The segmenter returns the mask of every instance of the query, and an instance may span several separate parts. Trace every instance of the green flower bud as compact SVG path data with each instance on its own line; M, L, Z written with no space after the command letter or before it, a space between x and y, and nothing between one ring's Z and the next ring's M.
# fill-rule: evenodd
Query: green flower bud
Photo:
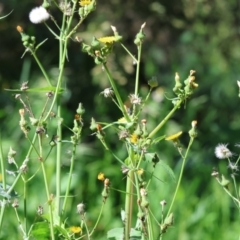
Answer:
M134 44L139 45L141 42L142 41L138 38L137 37L134 41Z
M42 5L43 8L48 9L50 7L50 3L46 0L44 0L43 4Z
M229 184L231 182L222 175L222 178L220 184L224 187L226 188Z
M124 38L122 36L119 35L115 36L115 38L116 40L114 41L118 42L122 40Z
M52 147L56 146L56 142L52 140L49 142L50 147L51 146Z
M190 131L189 132L189 136L192 138L196 138L198 134L196 129L197 121L192 121L192 127Z
M85 12L83 7L80 7L79 9L79 13L78 11L80 18L84 18L85 16Z
M104 62L102 57L95 57L95 59L94 60L97 65L102 64Z
M85 113L85 109L83 108L82 103L79 103L78 109L76 111L79 115L83 115Z
M96 37L93 37L91 44L92 47L95 48L99 46L100 44L100 43Z
M152 77L148 82L148 85L152 88L154 88L158 86L158 82L156 77Z
M30 37L30 36L23 33L22 32L22 36L21 40L24 42L25 41L29 41Z
M91 121L90 129L93 131L97 130L97 124L94 118L92 118Z
M138 124L136 130L134 132L135 135L140 136L144 133L143 132L141 128L140 124Z
M92 47L84 43L82 43L82 51L85 52L89 53L92 49Z
M29 45L28 41L24 41L23 44L25 47L28 47Z
M146 208L148 208L149 204L149 203L146 197L144 196L143 195L141 203L141 207Z
M31 38L30 38L33 43L35 43L36 39L36 37L35 36L31 36Z
M141 31L136 35L136 39L137 38L141 40L143 40L145 37L145 33L144 35L143 31Z
M88 5L86 5L86 9L85 7L87 13L89 13L95 10L96 8L96 1L94 0Z

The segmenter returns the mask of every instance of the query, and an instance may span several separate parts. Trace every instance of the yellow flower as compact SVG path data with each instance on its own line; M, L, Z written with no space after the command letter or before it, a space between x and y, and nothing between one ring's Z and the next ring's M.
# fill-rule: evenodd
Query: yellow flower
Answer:
M90 0L80 0L79 3L81 6L85 6L90 4L92 1Z
M103 43L112 43L117 41L118 39L114 36L110 36L106 37L98 38L98 42L99 41Z
M100 172L98 175L98 180L103 181L105 180L104 173Z
M170 141L170 140L175 141L179 138L180 135L182 135L182 131L181 131L177 133L169 136L170 137L165 138L165 140Z
M136 144L138 140L138 138L137 134L132 134L130 138L130 142L134 144Z
M72 226L71 228L70 226L70 231L74 233L81 233L82 230L81 227L76 226Z

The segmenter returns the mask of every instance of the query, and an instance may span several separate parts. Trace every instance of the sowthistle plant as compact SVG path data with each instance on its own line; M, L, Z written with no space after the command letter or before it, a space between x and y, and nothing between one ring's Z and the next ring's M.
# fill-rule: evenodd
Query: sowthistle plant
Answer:
M29 17L31 22L35 24L42 23L48 28L50 32L59 41L59 73L57 79L52 79L47 72L37 54L37 49L44 47L45 40L38 44L36 38L27 34L21 26L17 26L25 50L23 56L29 53L34 58L46 81L46 86L41 88L31 88L31 82L23 82L20 89L10 90L16 93L15 98L23 105L19 111L20 117L19 123L20 129L29 145L21 164L16 163L17 152L11 146L7 155L8 163L15 166L15 181L9 184L4 154L1 148L0 152L2 181L1 188L1 195L0 230L2 231L5 210L10 201L15 211L23 239L33 238L39 239L94 239L93 235L100 220L111 189L111 179L105 177L104 173L99 173L98 179L103 181L102 202L99 215L94 226L89 228L86 219L86 213L84 203L79 203L76 208L80 218L79 223L72 227L68 226L68 214L66 210L70 193L70 189L76 155L76 149L80 141L83 127L83 118L85 110L81 102L77 108L72 127L68 127L71 133L70 140L64 140L62 136L63 122L61 100L64 90L63 76L65 63L68 58L68 44L72 39L73 35L84 20L96 7L96 0L66 1L61 2L44 0L42 6L36 8L31 11ZM173 207L183 174L184 168L190 148L197 135L196 127L197 122L193 120L189 135L189 144L185 151L179 139L182 132L166 137L157 135L162 128L176 111L186 104L198 85L195 81L195 71L191 70L185 81L181 82L178 73L175 74L175 85L173 89L176 98L171 99L173 106L172 110L151 130L148 129L148 119L141 119L141 114L154 88L159 85L155 77L148 81L149 89L147 96L140 96L139 89L140 66L142 51L142 47L145 37L144 31L145 23L141 27L134 40L137 50L137 58L132 54L123 43L123 38L118 32L116 27L112 26L113 34L112 36L98 38L94 37L91 43L82 43L82 51L91 56L96 64L101 66L109 81L109 87L102 92L103 96L112 100L120 111L122 116L119 120L111 123L104 123L92 118L90 128L106 150L118 161L126 180L126 184L124 208L121 213L123 223L121 227L108 231L107 238L112 239L162 239L169 227L173 225L174 216ZM156 152L152 152L152 146L159 143L164 139L172 142L183 160L176 187L166 213L166 201L162 199L157 199L162 209L162 216L155 215L148 197L152 193L148 191L159 158ZM119 87L114 80L114 76L108 66L108 57L113 51L114 44L120 44L136 65L135 86L133 92L129 93L130 107L125 105L125 96L120 95ZM28 183L41 173L45 185L46 199L48 210L44 215L43 206L37 206L37 213L42 219L28 227L27 222L28 217L27 206L29 199L27 193ZM64 195L61 191L61 183L62 145L66 141L70 142L72 147L70 165L67 185ZM114 152L106 138L109 128L113 128L119 139L119 145L124 144L127 157L121 160ZM51 155L55 155L56 163L56 189L50 188L50 181L46 171L46 162ZM30 92L35 92L40 95L45 92L45 102L40 113L35 113L28 96ZM51 137L48 147L43 147L44 143L49 137L49 126L52 119L58 119L56 134ZM33 154L37 154L39 167L35 173L30 176L28 174ZM62 14L62 21L60 26L48 10L55 6ZM19 197L14 190L17 183L23 184L23 196ZM152 165L151 177L147 178L145 174L145 163ZM24 216L20 216L18 212L18 205L24 203ZM50 19L55 25L58 33L49 26L46 21ZM133 227L133 220L135 212L137 221L135 229ZM73 17L79 17L77 24L73 25ZM158 232L154 231L154 225L158 227Z
M228 144L219 143L215 148L215 157L221 160L227 160L227 165L229 176L227 176L221 173L216 169L218 168L214 168L211 174L211 176L215 178L218 184L223 187L224 192L230 197L240 214L240 197L239 186L237 182L236 177L238 174L239 170L239 166L238 166L240 159L240 154L235 161L234 158L237 156L229 149ZM240 81L237 81L238 89L239 87L239 92L238 97L240 97ZM235 144L235 146L239 148L240 144ZM240 239L240 234L239 237Z

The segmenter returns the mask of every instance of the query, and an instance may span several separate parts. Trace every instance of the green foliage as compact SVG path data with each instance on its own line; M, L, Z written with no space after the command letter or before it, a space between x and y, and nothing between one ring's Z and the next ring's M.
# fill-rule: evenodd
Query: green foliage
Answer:
M132 43L140 25L146 21L145 36L141 65L139 89L139 96L146 96L148 92L147 81L155 75L159 85L153 90L140 117L148 119L148 130L152 130L157 123L167 115L172 105L165 97L172 99L174 104L176 100L170 90L174 87L174 72L178 72L181 77L190 69L195 69L201 84L191 100L185 101L187 109L181 109L161 129L154 140L156 144L151 146L152 156L158 156L160 160L156 165L152 176L152 166L144 165L146 177L151 178L151 186L148 190L148 200L159 217L162 215L158 199L166 199L169 204L180 168L181 160L176 149L166 141L160 141L162 136L166 136L179 131L184 131L181 141L185 146L188 141L189 124L194 118L199 121L198 139L193 145L174 207L174 226L168 228L165 239L238 239L238 212L231 210L235 207L224 194L222 188L210 179L210 173L214 165L218 165L214 157L214 146L221 142L229 142L233 144L239 141L239 117L236 110L238 105L236 100L237 88L239 53L237 3L230 1L202 1L192 2L185 0L168 2L154 1L147 3L132 0L123 4L118 0L113 2L103 1L97 5L97 11L88 16L84 25L77 29L72 38L89 43L93 35L97 38L110 35L110 25L117 26L129 51L136 55L135 47ZM111 181L111 187L120 191L110 190L103 216L92 239L106 239L106 234L109 229L121 226L120 211L123 206L126 179L121 174L119 160L124 161L127 157L124 144L119 144L116 132L119 126L118 119L122 117L112 101L106 101L99 93L109 86L106 72L102 71L101 65L95 65L91 58L81 52L81 44L71 41L68 46L68 61L62 76L64 84L57 92L61 95L61 102L63 123L62 152L62 190L66 189L71 161L69 153L72 149L71 143L77 139L70 139L68 129L73 129L73 117L80 100L86 110L84 114L84 128L81 134L81 143L76 148L76 159L70 189L70 195L66 209L66 228L79 222L79 218L76 214L76 205L80 202L86 203L88 226L94 228L102 200L101 196L102 186L95 178L101 170ZM35 116L40 116L45 103L44 97L46 88L54 90L56 85L58 73L58 51L56 38L50 38L43 26L32 26L25 17L30 8L29 1L23 1L16 7L15 1L3 2L4 10L17 9L7 18L1 20L1 49L0 64L1 68L0 79L1 89L18 89L22 83L28 81L30 88L26 90ZM0 113L2 132L3 159L5 159L10 146L17 152L16 163L20 166L26 156L26 140L19 130L19 122L18 109L24 107L8 92L2 91L0 97ZM135 67L131 56L121 51L118 43L110 48L101 43L101 55L108 54L107 64L112 73L117 86L121 86L119 93L125 100L134 87L133 76ZM45 195L39 192L45 188L43 183L38 155L32 154L28 167L27 177L34 176L26 185L30 201L27 205L28 219L28 226L36 220L36 207L41 204L47 211L47 200ZM46 82L30 55L26 53L21 61L23 49L18 36L12 30L12 26L23 24L25 32L32 36L36 36L36 43L47 41L36 51L54 87L46 86ZM106 142L111 142L110 146L114 153L106 151L88 128L92 117L105 123L108 127L104 129ZM6 208L1 239L9 239L8 232L15 233L18 222L11 206ZM56 183L56 166L55 147L45 163L51 192L55 191ZM59 119L53 117L47 126L47 135L43 139L44 150L51 150L49 142L58 143L56 138ZM18 195L20 216L24 216L24 189L19 181L14 188ZM17 173L13 165L7 164L7 188L15 181ZM51 6L51 13L60 23L60 14ZM221 163L219 167L222 173L227 176L226 164ZM85 17L89 10L83 7L79 14ZM30 131L28 135L32 139L34 126ZM20 234L13 239L22 239ZM54 24L50 25L56 32ZM129 128L135 125L132 121Z

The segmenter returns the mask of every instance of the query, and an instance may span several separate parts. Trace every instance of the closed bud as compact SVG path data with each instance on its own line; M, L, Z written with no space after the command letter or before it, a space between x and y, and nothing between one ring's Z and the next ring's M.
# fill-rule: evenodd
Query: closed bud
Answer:
M156 77L152 77L148 82L148 85L152 88L154 88L158 86L158 82Z
M140 123L139 125L138 123L137 128L134 132L134 134L138 137L142 135L143 133L142 129L141 128Z
M196 128L197 122L195 119L194 122L193 120L191 124L192 126L192 127L190 131L189 132L189 136L192 138L196 138L198 134Z
M79 115L83 115L85 113L85 109L83 107L82 103L79 103L78 109L76 111Z
M222 175L222 178L220 184L224 187L226 188L229 184L231 182Z
M93 37L93 39L91 43L91 46L94 48L98 47L100 44L100 43L96 37Z

